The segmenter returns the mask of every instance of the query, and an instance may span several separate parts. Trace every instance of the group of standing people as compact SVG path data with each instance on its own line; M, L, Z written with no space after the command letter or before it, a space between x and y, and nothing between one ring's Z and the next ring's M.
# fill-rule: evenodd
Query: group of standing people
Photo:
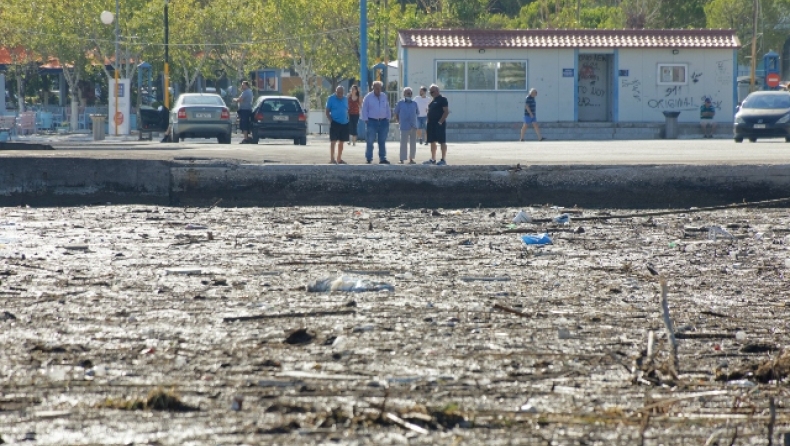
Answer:
M398 122L401 134L400 147L400 163L415 164L417 138L422 145L425 132L425 144L431 144L431 158L422 164L446 165L446 120L449 114L449 105L447 99L441 95L438 86L421 87L419 97L414 98L411 87L403 88L403 97L392 110L386 94L383 90L383 82L375 81L372 86L372 91L361 97L358 86L351 86L351 92L346 96L344 87L338 86L334 94L328 98L325 113L330 122L330 164L347 164L342 158L344 143L351 139L352 146L356 144L358 120L366 122L366 146L365 157L368 164L372 164L374 143L378 143L378 152L379 164L391 164L387 159L386 144L390 121ZM437 162L436 157L437 143L441 149L441 159ZM430 98L426 97L426 92L430 94ZM337 156L334 155L337 146Z

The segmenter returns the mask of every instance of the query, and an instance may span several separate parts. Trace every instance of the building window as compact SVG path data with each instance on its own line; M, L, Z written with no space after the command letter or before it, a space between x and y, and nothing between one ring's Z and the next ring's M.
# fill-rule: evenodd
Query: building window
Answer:
M683 85L687 84L687 64L658 64L658 85Z
M499 62L497 72L497 90L527 90L527 66L526 62Z
M527 61L506 61L473 60L469 61L436 61L436 74L437 84L443 90L457 91L461 90L474 91L519 90L527 90Z
M464 90L466 81L465 70L465 62L450 62L444 61L442 62L437 62L437 83L442 90Z
M469 61L467 64L468 81L467 90L494 90L496 85L496 62L478 62Z

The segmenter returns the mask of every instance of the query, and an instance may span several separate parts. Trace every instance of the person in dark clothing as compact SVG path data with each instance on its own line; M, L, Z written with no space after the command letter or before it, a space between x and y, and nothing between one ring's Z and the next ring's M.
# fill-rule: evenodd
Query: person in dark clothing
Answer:
M239 97L233 99L238 105L239 128L243 134L243 140L240 142L243 144L251 142L250 134L251 128L252 107L254 98L248 81L241 81L241 93Z
M706 97L703 104L700 108L700 118L701 126L703 133L703 138L713 138L713 133L715 130L716 125L713 119L715 116L715 107L713 106L710 98Z
M440 94L439 87L434 84L429 87L429 93L433 99L428 106L426 140L430 144L431 152L431 159L422 164L447 165L445 158L447 150L446 139L446 120L449 114L449 107L448 100ZM442 160L436 162L436 155L437 143L440 143Z

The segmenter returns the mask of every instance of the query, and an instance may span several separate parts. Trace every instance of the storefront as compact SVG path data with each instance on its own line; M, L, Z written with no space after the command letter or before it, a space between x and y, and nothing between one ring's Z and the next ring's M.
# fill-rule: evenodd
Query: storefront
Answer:
M717 109L716 121L731 122L737 100L737 50L741 45L733 30L448 30L400 30L398 40L399 74L404 86L417 87L436 83L450 102L453 122L512 122L521 120L526 95L531 88L537 89L538 117L544 122L664 122L663 111L681 111L680 122L697 121L699 108L708 96Z

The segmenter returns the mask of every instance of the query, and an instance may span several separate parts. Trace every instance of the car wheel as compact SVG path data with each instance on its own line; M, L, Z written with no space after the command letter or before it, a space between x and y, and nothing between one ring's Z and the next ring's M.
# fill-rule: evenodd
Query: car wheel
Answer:
M751 137L750 136L749 141L753 143L757 141L757 138L755 137Z
M307 143L307 138L308 137L304 136L300 138L300 145L306 145Z
M251 132L251 143L254 144L258 144L259 140L259 135L257 129L253 128Z
M790 142L790 137L785 137L785 141L788 142Z
M742 143L743 141L743 137L735 137L734 140L737 143Z
M230 144L230 140L231 138L229 134L220 134L217 138L218 143L221 144Z
M299 145L300 143L300 138L297 138L293 140L294 144L295 145Z

